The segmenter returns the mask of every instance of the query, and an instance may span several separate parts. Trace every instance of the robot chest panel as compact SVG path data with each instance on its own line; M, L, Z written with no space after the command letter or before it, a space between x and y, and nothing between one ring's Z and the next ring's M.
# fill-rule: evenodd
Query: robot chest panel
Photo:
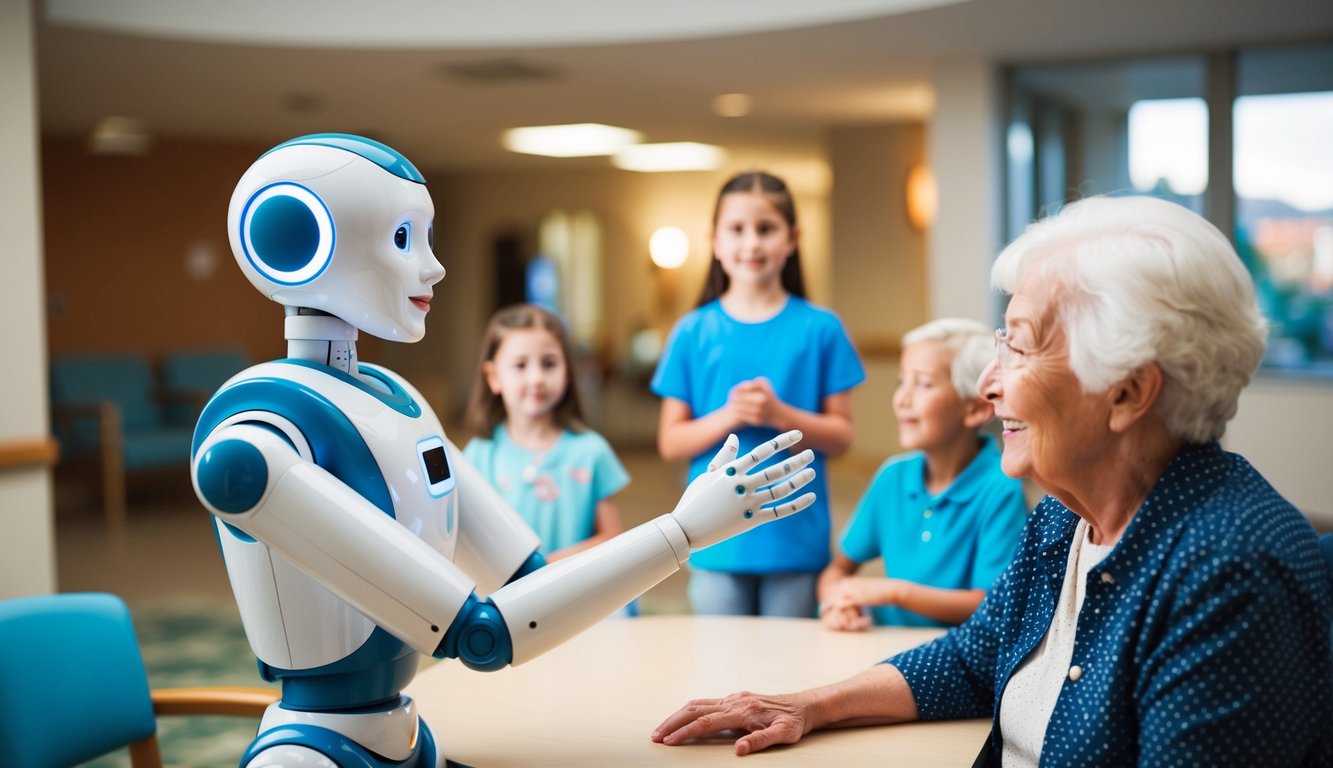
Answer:
M411 394L398 389L396 398L339 380L322 382L321 393L345 415L355 435L346 439L360 442L373 459L396 520L438 551L452 559L457 539L457 494L443 431L432 411ZM410 397L411 407L405 407L403 396Z

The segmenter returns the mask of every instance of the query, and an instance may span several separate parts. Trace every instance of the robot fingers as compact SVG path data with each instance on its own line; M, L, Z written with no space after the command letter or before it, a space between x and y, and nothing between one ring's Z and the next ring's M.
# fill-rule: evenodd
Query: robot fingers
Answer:
M736 458L739 448L739 440L734 433L728 435L723 446L710 462L708 466L708 471L712 472L725 465L730 463Z
M730 463L739 471L746 471L762 463L779 451L787 448L797 443L803 438L803 434L798 430L791 430L761 444L745 456Z
M772 484L792 475L802 468L810 464L814 458L814 452L808 449L780 464L775 464L767 468L760 474L752 476L758 478L758 485Z
M817 495L813 492L808 492L793 500L770 507L765 507L763 511L773 514L774 519L785 517L808 507L815 502ZM813 477L813 471L811 471L811 477Z
M812 481L816 474L814 469L808 467L796 473L787 477L776 483L759 489L756 493L761 496L767 495L769 501L776 501L789 496Z

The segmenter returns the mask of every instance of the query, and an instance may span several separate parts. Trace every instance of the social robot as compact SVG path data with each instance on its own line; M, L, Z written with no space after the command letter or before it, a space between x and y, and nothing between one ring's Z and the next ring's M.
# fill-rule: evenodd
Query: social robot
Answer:
M418 391L394 371L358 360L356 342L360 332L390 341L415 342L423 338L434 287L446 274L433 252L434 207L421 173L403 155L378 141L347 134L313 134L282 142L256 160L237 182L226 225L236 262L256 290L283 307L287 357L249 367L226 382L203 409L192 443L192 484L211 517L245 631L263 679L280 682L281 696L266 712L240 766L445 766L445 752L404 692L424 653L486 672L526 662L600 621L681 567L693 551L810 505L813 493L795 494L814 476L810 452L782 453L801 439L791 431L740 457L734 435L725 442L708 471L690 484L673 510L575 556L546 566L536 536L464 459Z

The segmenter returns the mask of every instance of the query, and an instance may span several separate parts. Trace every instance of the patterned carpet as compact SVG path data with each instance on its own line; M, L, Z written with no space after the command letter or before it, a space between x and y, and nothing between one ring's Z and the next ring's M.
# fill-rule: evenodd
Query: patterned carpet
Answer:
M268 686L257 674L255 660L246 640L234 604L177 601L132 611L151 686L155 688L210 685ZM160 718L159 738L164 764L178 768L236 768L241 755L255 735L257 722L248 718L191 716ZM86 768L129 768L128 752L123 751L86 764Z

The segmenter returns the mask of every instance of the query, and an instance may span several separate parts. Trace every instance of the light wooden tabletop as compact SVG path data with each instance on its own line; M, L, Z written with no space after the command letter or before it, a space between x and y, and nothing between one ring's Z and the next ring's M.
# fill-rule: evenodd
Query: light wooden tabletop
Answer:
M844 679L903 649L910 648L939 634L938 630L877 628L863 634L825 631L816 620L737 617L649 616L629 619L608 619L550 652L523 665L490 673L472 672L454 660L438 662L425 669L408 688L448 759L478 768L513 766L564 766L741 765L737 759L764 766L971 766L989 731L988 719L842 729L812 733L795 746L773 748L742 759L734 756L733 738L673 747L652 743L648 735L660 722L691 698L718 697L740 690L779 694Z

